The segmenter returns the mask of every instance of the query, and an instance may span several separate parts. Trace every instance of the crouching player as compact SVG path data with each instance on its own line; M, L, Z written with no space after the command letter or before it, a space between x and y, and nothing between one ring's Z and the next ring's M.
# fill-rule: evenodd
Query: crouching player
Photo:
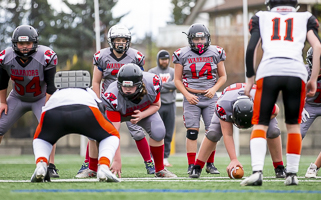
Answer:
M237 166L243 167L241 163L238 161L235 150L233 135L233 124L237 127L243 129L249 128L252 126L251 121L253 110L253 99L250 100L247 96L244 96L245 83L236 83L229 86L223 90L222 94L218 100L215 107L215 113L212 118L209 130L203 140L199 151L197 159L190 175L191 178L199 178L200 175L205 162L216 147L217 142L223 137L224 143L231 161L226 170L229 175L231 170ZM282 147L280 134L280 130L278 127L278 123L275 117L278 113L279 109L277 105L275 105L267 133L268 145L271 155L275 172L276 178L285 178L285 170L282 159ZM254 85L250 95L254 96L257 87Z
M111 123L103 115L100 108L102 108L101 101L90 88L90 75L88 71L64 71L62 72L57 72L55 76L55 85L58 90L54 93L43 108L40 122L35 132L33 143L33 147L36 163L36 168L31 178L31 182L37 182L50 181L47 175L47 168L49 156L53 145L62 137L70 133L78 133L93 139L99 142L99 165L97 175L98 181L121 182L109 169L111 162L119 145L119 133Z
M136 124L142 127L150 136L149 141L150 149L154 159L155 165L155 177L173 178L177 176L164 168L163 158L164 160L164 148L165 126L158 112L161 104L160 98L161 82L160 78L155 74L142 71L136 64L131 63L121 66L117 75L117 81L110 84L102 97L103 102L106 106L107 111L106 111L108 119L111 120L115 127L119 130L121 121L122 122L130 121L132 124ZM120 149L118 148L111 168L112 172L118 174L119 178L121 175L121 162Z

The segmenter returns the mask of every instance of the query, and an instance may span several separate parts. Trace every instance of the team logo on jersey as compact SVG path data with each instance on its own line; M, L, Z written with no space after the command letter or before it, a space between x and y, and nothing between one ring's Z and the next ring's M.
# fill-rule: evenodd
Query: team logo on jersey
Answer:
M55 56L55 52L52 50L47 50L44 55L45 55L45 60L48 65L50 61L52 58L54 54Z
M181 53L181 49L180 48L178 49L173 53L177 55L177 57L179 57Z
M160 76L162 83L167 83L169 80L171 76L170 77L170 73L163 73L165 74L160 74Z
M217 104L216 105L216 111L219 116L219 118L225 121L226 119L226 113L223 107L222 107Z
M5 56L5 50L4 50L0 52L0 63L1 65Z
M142 60L143 54L138 51L137 52L137 56L138 54L137 58L139 62Z
M221 54L223 52L223 48L218 46L216 46L216 48L219 54Z
M159 76L155 75L153 78L153 84L156 91L158 94L160 87L160 80Z
M94 54L94 57L97 62L100 56L100 51L98 51L98 52Z
M118 103L117 98L113 93L106 93L105 96L107 101L108 101L112 104L114 108L116 108Z

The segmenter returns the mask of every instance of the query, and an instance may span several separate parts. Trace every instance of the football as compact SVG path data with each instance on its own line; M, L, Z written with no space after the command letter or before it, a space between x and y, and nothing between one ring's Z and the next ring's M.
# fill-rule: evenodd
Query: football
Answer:
M228 175L231 179L241 179L244 175L244 171L241 167L237 166L235 170L235 168L232 168L232 169Z

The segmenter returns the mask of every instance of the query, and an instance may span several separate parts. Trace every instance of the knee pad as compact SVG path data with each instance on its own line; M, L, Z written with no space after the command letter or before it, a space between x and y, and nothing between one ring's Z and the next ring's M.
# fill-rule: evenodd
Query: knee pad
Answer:
M209 131L205 133L206 138L213 142L217 142L221 139L222 135L222 133L220 133L212 131Z
M142 140L145 136L145 135L144 131L140 131L139 133L138 130L135 134L131 133L132 138L136 141Z
M277 138L280 134L281 132L279 128L275 127L271 128L269 128L267 132L267 138L272 139Z
M187 132L186 137L191 140L197 140L198 136L198 133L200 133L196 130L187 130Z

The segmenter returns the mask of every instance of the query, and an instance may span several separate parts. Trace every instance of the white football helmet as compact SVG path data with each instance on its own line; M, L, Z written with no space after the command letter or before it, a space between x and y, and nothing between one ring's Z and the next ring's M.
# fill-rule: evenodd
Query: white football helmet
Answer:
M125 26L121 25L115 25L111 27L108 32L107 37L108 42L109 46L117 52L119 53L123 53L123 52L127 51L130 45L131 39L131 34L130 32ZM116 48L114 41L115 38L126 38L127 42L126 42L125 46L121 46L121 45Z

